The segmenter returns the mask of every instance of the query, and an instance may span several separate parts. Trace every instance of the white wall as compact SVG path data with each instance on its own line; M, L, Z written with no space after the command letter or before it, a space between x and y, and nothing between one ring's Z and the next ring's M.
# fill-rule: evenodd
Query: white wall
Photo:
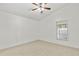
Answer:
M39 22L38 21L34 21L30 19L25 18L18 16L6 13L2 12L0 12L0 49L11 47L15 45L21 44L25 42L25 43L28 42L33 41L37 39L38 39L39 35L38 37L39 33L38 35L39 27Z
M79 25L78 21L79 22L78 18L79 20L79 4L70 4L70 5L63 8L53 13L52 15L48 16L40 21L41 22L32 20L31 19L25 18L18 16L2 12L0 12L0 49L5 48L12 47L12 46L24 43L28 42L27 43L31 41L37 40L41 39L40 40L48 41L54 43L60 44L73 47L79 48L79 34L78 32L79 28L78 24ZM56 40L56 21L59 20L68 20L69 30L69 40L67 41Z
M54 43L60 44L72 47L79 48L79 4L69 4L69 5L55 12L53 12L53 14L49 16L48 17L43 19L41 22L40 26L41 28L40 33L41 31L40 39L43 40L48 41ZM56 40L56 21L58 20L68 20L68 26L69 36L69 40L68 41Z

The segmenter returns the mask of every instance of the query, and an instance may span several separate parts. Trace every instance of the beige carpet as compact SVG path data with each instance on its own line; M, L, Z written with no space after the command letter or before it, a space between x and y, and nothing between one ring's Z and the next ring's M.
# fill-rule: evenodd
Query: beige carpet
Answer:
M3 56L79 56L79 49L71 48L59 45L50 43L48 42L38 40L33 42L32 42L20 45L16 47L8 48L9 49L0 50L0 55Z

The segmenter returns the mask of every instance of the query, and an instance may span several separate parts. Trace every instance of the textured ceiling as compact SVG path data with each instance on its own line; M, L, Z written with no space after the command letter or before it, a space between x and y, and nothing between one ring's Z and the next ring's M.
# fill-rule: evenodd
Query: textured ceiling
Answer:
M33 4L29 3L0 3L0 11L6 12L17 15L29 18L35 20L40 20L48 16L54 12L54 11L62 8L66 5L68 4L60 3L48 3L48 7L52 8L51 9L51 11L46 11L42 14L41 15L40 11L31 12L33 11L31 11L34 6Z

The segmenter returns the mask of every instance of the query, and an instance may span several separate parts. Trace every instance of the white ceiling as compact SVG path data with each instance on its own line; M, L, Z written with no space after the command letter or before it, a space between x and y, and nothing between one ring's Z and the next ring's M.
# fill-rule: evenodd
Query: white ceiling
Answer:
M29 3L0 3L0 11L6 12L17 15L25 17L36 20L40 20L48 16L54 12L56 10L60 9L66 5L68 4L62 3L48 3L48 7L52 8L51 9L51 11L46 11L42 14L38 11L33 12L31 11L34 6L33 4Z

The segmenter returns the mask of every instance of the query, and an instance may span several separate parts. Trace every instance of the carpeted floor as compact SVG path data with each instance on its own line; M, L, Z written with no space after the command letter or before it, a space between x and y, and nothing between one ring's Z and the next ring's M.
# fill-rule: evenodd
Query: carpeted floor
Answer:
M0 55L3 56L79 56L79 49L71 48L59 45L50 43L48 42L38 40L30 43L28 43L24 44L14 47L2 50L0 50Z

